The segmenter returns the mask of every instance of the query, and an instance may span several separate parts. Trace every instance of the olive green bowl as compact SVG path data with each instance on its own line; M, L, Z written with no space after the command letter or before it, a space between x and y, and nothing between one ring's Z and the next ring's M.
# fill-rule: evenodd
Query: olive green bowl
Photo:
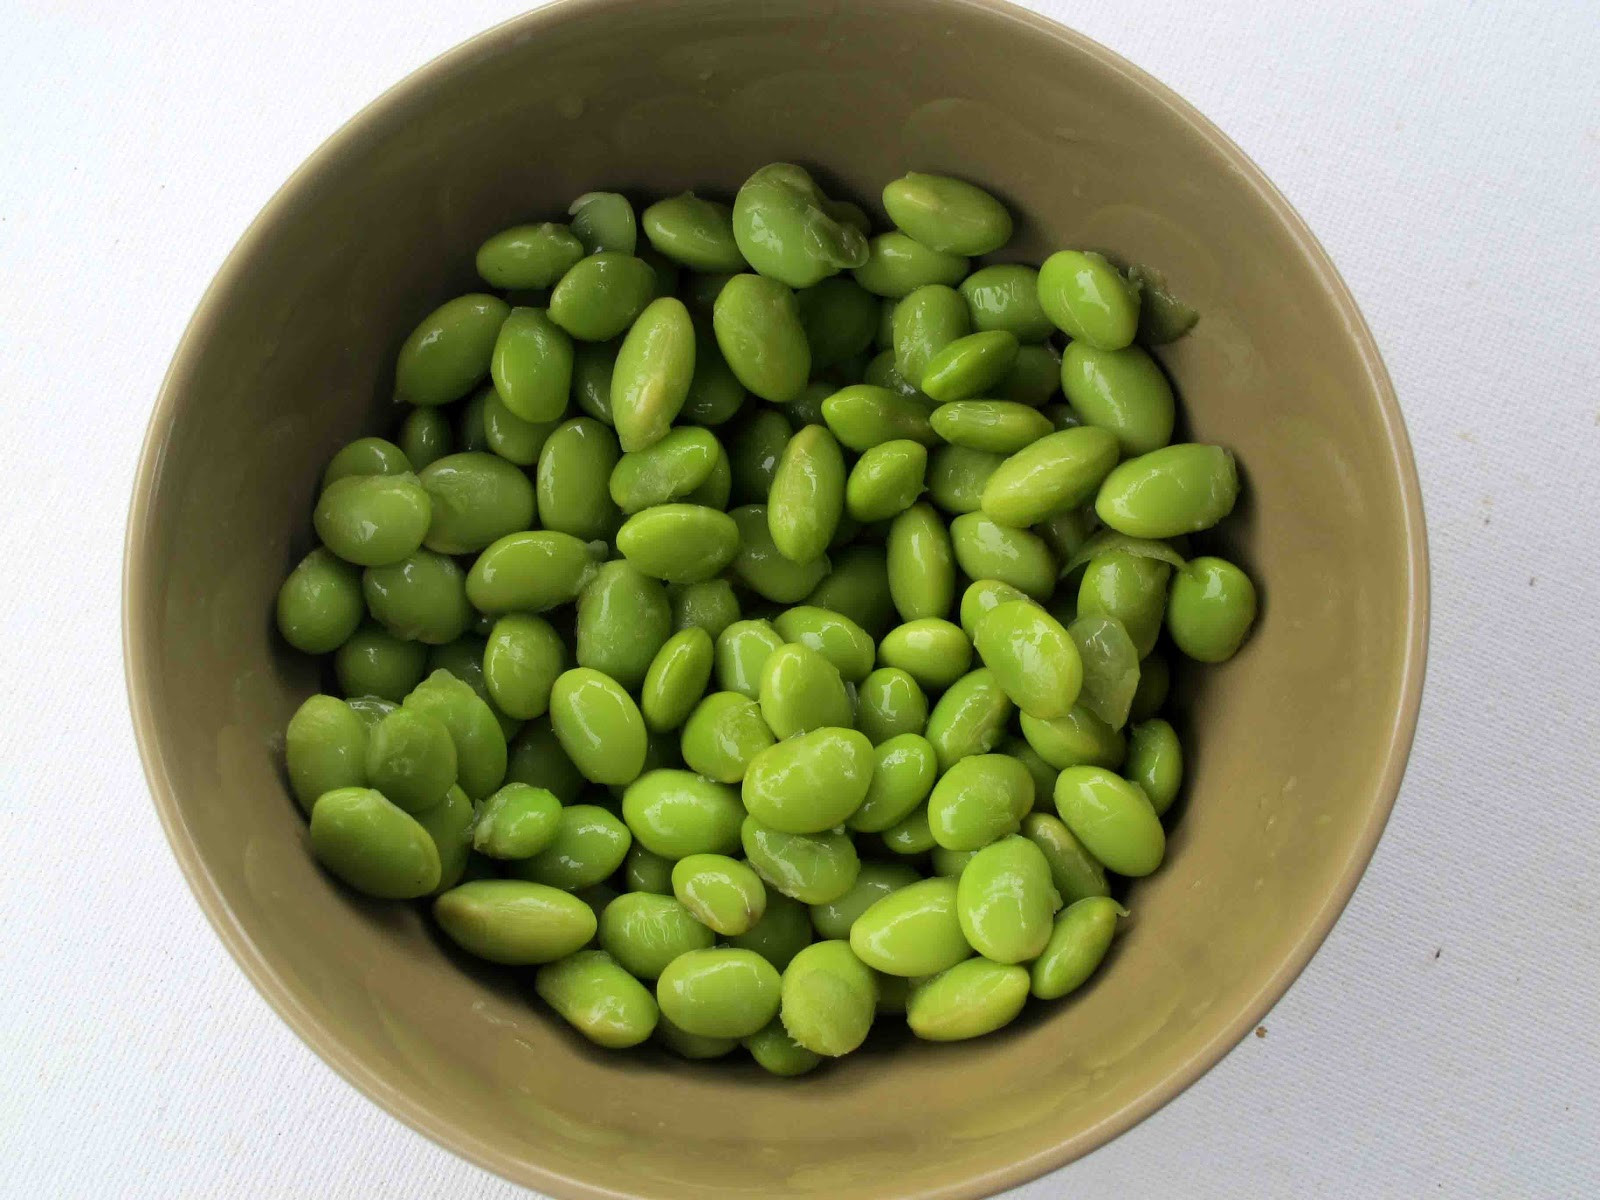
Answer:
M182 341L153 413L131 508L125 582L125 639L131 710L157 810L201 905L256 987L326 1062L400 1119L472 1161L555 1197L982 1197L1058 1167L1126 1129L1189 1085L1256 1023L1307 962L1356 886L1397 793L1418 710L1426 642L1427 566L1418 484L1399 410L1371 335L1329 260L1292 209L1235 146L1169 90L1087 39L1008 5L972 0L676 0L567 0L493 30L418 71L340 130L274 197L221 269ZM1242 654L1180 688L1192 774L1164 869L1132 890L1133 919L1094 986L972 1044L878 1044L799 1081L768 1079L749 1061L698 1064L590 1048L541 1009L524 976L474 967L443 947L417 907L364 902L318 870L281 770L282 729L317 671L275 640L275 589L308 541L308 515L321 467L342 441L386 426L395 349L421 313L473 284L473 250L498 227L559 214L573 195L601 186L643 194L735 187L753 167L780 158L814 166L833 188L876 205L882 183L911 168L951 173L991 186L1019 214L1017 252L1035 261L1059 246L1086 246L1159 267L1204 316L1192 335L1161 353L1181 387L1193 437L1231 445L1245 471L1246 497L1221 542L1261 582L1262 619Z

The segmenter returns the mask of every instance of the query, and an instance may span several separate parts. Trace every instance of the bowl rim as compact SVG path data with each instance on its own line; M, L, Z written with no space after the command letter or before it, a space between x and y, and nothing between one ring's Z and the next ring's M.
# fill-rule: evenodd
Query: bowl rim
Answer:
M141 762L164 833L203 913L248 979L290 1029L339 1075L387 1112L443 1148L508 1180L566 1200L635 1200L632 1196L507 1154L444 1111L417 1102L374 1072L287 987L239 923L184 825L158 743L143 634L156 617L146 600L153 571L146 532L175 409L204 344L221 298L235 286L261 243L293 198L348 146L359 141L386 110L413 93L444 81L472 60L583 13L627 7L634 0L556 0L493 26L433 58L383 91L323 141L272 195L229 252L189 319L159 389L141 446L125 531L122 579L122 635L127 696ZM924 0L931 5L988 11L1101 63L1181 120L1241 177L1287 230L1342 316L1376 398L1384 445L1398 481L1407 575L1406 625L1397 709L1383 754L1379 783L1366 821L1320 908L1261 987L1237 1014L1144 1094L1073 1134L955 1181L912 1193L894 1192L904 1200L977 1200L1040 1177L1102 1146L1164 1106L1195 1082L1253 1029L1293 983L1328 936L1366 870L1399 793L1420 713L1430 624L1430 571L1420 479L1399 402L1370 328L1328 254L1297 211L1251 158L1193 105L1148 73L1091 38L1057 21L1003 0Z

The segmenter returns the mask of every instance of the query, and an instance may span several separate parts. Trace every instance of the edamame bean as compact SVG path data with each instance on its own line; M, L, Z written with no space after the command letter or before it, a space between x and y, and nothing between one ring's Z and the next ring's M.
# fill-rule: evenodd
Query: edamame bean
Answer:
M758 275L742 274L731 278L717 297L713 313L713 330L723 357L744 388L775 404L788 403L799 396L808 381L811 364L809 347L793 293L779 281Z
M449 557L421 549L397 563L365 570L362 582L363 597L373 617L397 638L435 644L451 642L465 631L473 618L462 571Z
M1119 621L1100 615L1079 616L1066 629L1077 648L1083 671L1083 682L1079 703L1113 729L1120 730L1126 721L1138 680L1138 655L1135 646Z
M611 192L589 192L576 198L567 210L572 219L572 232L588 254L613 251L632 255L637 247L637 222L630 202L622 194Z
M935 844L930 853L930 859L935 875L959 879L968 864L981 850L954 851Z
M626 689L636 689L643 681L654 656L671 635L670 605L663 585L624 560L609 562L601 566L578 598L576 630L576 659L579 666L605 673Z
M466 635L449 643L432 648L429 652L427 668L429 672L442 669L464 682L488 705L508 741L520 728L520 722L498 711L483 676L483 662L487 644L486 639L473 635Z
M538 717L548 710L550 694L555 680L568 664L565 646L560 636L546 620L528 613L511 613L497 619L486 643L483 658L483 678L493 703L510 717L522 720Z
M428 808L412 814L433 841L441 866L439 882L431 894L436 895L455 886L462 880L472 854L471 842L475 813L474 804L460 786L453 786L447 791L443 800Z
M762 880L749 865L722 854L705 852L682 857L672 868L672 893L697 920L718 934L735 937L753 929L764 914L768 899Z
M479 799L498 788L504 779L507 763L507 743L500 726L488 704L467 684L445 670L435 670L404 699L403 708L435 718L444 726L455 746L457 782L470 798Z
M785 610L774 619L775 631L788 642L801 645L818 654L832 665L844 680L858 684L871 670L874 653L872 638L854 622L842 614L815 606L803 605Z
M620 458L620 450L615 434L603 424L586 417L563 422L552 432L541 451L536 472L536 491L540 523L547 529L587 541L611 539L621 521L621 513L609 494L609 479Z
M1158 816L1140 787L1098 766L1077 766L1065 768L1057 780L1055 800L1061 818L1094 857L1108 869L1122 875L1137 877L1151 874L1160 864L1165 852L1165 836Z
M1128 271L1128 281L1140 294L1139 340L1147 345L1167 344L1184 336L1199 319L1199 312L1170 293L1163 274L1153 268L1135 263Z
M1014 601L1031 602L1029 597L1011 585L997 580L981 579L973 582L962 595L959 612L961 626L970 639L975 636L979 623L990 612L1002 604Z
M732 221L737 248L758 273L794 288L807 288L844 269L858 268L867 262L868 253L865 235L851 223L840 220L810 174L796 164L772 163L754 172L741 187L735 199Z
M583 950L540 968L535 977L535 991L566 1021L592 1042L612 1050L638 1045L650 1037L662 1015L649 990L601 950Z
M562 748L584 777L597 784L618 785L629 783L638 776L644 764L647 736L644 721L634 701L616 681L594 669L580 667L564 672L553 685L550 706L553 728Z
M940 692L968 672L971 662L973 645L961 628L941 618L932 617L906 622L886 634L879 648L879 659L883 666L905 670L922 688Z
M314 695L303 702L289 721L285 736L285 756L291 791L308 816L322 793L338 789L363 788L366 784L366 753L368 737L366 724L348 704L332 696Z
M779 739L828 726L850 726L854 710L844 683L836 668L818 653L801 644L789 644L774 650L763 664L758 695L763 719Z
M368 737L366 753L366 777L369 785L380 792L392 803L408 812L420 812L438 803L457 780L457 758L455 745L447 728L435 718L422 712L401 708L387 715L372 728Z
M1040 268L1038 284L1039 302L1053 323L1075 341L1103 350L1117 350L1132 342L1137 329L1139 310L1138 296L1122 276L1102 255L1091 251L1064 250L1051 255Z
M738 693L752 700L757 699L762 675L768 656L786 643L765 620L752 619L734 622L718 637L715 647L715 674L719 689Z
M1060 355L1049 344L1031 345L1025 344L1020 347L1010 370L997 389L998 399L1039 407L1045 406L1057 392L1060 384ZM1055 406L1065 411L1066 405ZM1056 428L1066 427L1057 423Z
M335 655L335 669L341 691L347 696L375 696L396 703L420 681L425 672L427 648L424 644L397 638L379 626L369 625L358 630L340 645Z
M616 815L596 805L579 804L563 808L555 834L543 850L529 858L508 863L509 869L514 877L573 892L598 884L613 874L622 864L632 842L632 832Z
M619 350L612 374L610 408L622 449L629 453L646 449L665 437L686 399L694 371L695 333L687 308L678 300L669 296L652 301L633 323Z
M1024 819L1022 833L1041 850L1049 866L1052 882L1063 901L1069 905L1086 897L1109 897L1109 888L1104 867L1093 857L1065 824L1052 812L1035 811ZM1053 806L1054 785L1044 801Z
M1127 761L1124 768L1127 778L1141 788L1158 816L1164 815L1175 799L1181 783L1183 770L1181 745L1170 723L1158 717L1133 725L1129 734Z
M682 725L699 702L709 681L714 657L714 648L710 637L703 629L692 627L677 633L665 642L650 663L643 682L640 706L647 725L653 732L666 732Z
M929 823L926 806L922 806L882 833L881 839L886 849L895 854L906 856L921 856L930 852L936 844Z
M698 854L727 854L738 847L740 826L745 814L735 790L688 771L658 768L639 776L629 785L622 799L622 816L635 837L643 846L668 859L679 859Z
M1232 454L1220 446L1181 442L1123 462L1107 476L1097 495L1094 507L1103 522L1118 532L1138 538L1169 538L1210 528L1231 512L1238 494L1237 471Z
M635 841L626 855L624 865L624 876L628 891L670 896L672 892L671 879L672 861L654 853Z
M441 894L433 903L433 915L447 935L464 950L485 960L508 965L533 965L556 961L581 949L595 935L595 916L584 902L563 891L537 883L508 879L481 879L459 885Z
M822 403L822 416L828 427L841 443L860 453L894 440L908 439L923 446L934 444L937 440L929 423L925 406L888 388L866 383L850 385L831 394Z
M954 445L942 445L931 453L927 482L929 499L941 509L953 515L979 511L982 494L988 481L1006 459L1005 455Z
M611 383L620 342L597 343L579 342L574 347L572 386L572 397L584 414L606 425L613 423L610 407Z
M528 422L548 422L560 418L568 408L574 358L572 339L542 308L520 307L512 309L500 328L490 364L495 394L510 412Z
M1206 663L1220 663L1232 657L1251 631L1257 608L1255 588L1247 575L1236 566L1220 558L1207 556L1193 559L1174 575L1166 609L1166 624L1176 646L1189 658Z
M971 755L986 754L998 744L1015 707L990 669L981 668L967 674L950 686L940 698L929 717L926 728L926 737L936 752L940 771L946 773L955 762Z
M395 387L398 398L418 406L438 406L463 397L488 373L496 337L511 310L503 300L487 294L475 293L451 299L423 318L401 346L396 362Z
M907 1000L906 1019L915 1036L932 1041L962 1040L990 1033L1012 1021L1020 1011L1029 994L1030 979L1027 968L974 957L913 988Z
M735 560L740 550L741 529L736 513L732 516L699 504L677 503L657 505L630 516L616 534L616 546L630 565L641 574L673 583L694 584L705 583Z
M821 1056L799 1044L787 1033L780 1020L774 1020L758 1032L743 1039L743 1044L757 1063L769 1073L781 1077L795 1077L809 1072L822 1062Z
M954 566L951 539L943 523L929 505L919 502L896 517L890 525L886 546L889 590L896 609L905 621L928 617L944 617L949 613L954 595Z
M1081 427L1048 434L1008 457L990 476L983 489L981 503L984 514L999 524L1019 528L1035 525L1056 514L1076 509L1090 499L1118 461L1118 442L1107 430L1091 427Z
M881 898L857 918L850 929L849 942L858 959L875 970L891 976L916 977L932 975L965 960L973 953L963 934L957 912L957 880L937 876L902 887Z
M511 412L492 387L485 392L483 411L484 439L489 450L500 458L520 466L535 465L546 441L568 411L564 404L558 418L540 422L530 422Z
M549 288L585 255L584 246L566 225L548 222L511 227L493 235L480 246L476 256L476 268L480 276L492 286L504 289Z
M810 350L813 373L836 366L865 352L871 345L879 320L879 301L851 279L837 277L824 280L797 293L800 316Z
M832 434L820 425L807 425L789 440L774 473L767 509L769 531L775 548L786 558L797 563L812 562L824 554L836 530L843 511L846 471L842 453Z
M997 264L975 271L961 283L959 289L967 303L974 330L982 331L1003 330L1012 334L1021 344L1043 343L1055 329L1038 300L1038 270L1022 264Z
M774 829L750 815L741 827L741 845L750 864L772 888L807 905L827 903L844 894L854 882L861 865L854 844L848 836L838 831L813 834L790 833Z
M867 449L851 469L846 483L845 500L847 514L858 521L869 522L887 520L910 508L923 491L928 458L927 449L915 441L902 439L884 442Z
M493 391L492 384L477 392L460 406L456 435L457 449L463 452L484 451L488 449L484 415L488 395Z
M590 254L570 268L555 286L550 298L548 314L552 322L576 339L599 342L608 341L621 335L654 298L656 279L650 265L629 253L610 251Z
M1073 342L1063 353L1061 371L1062 388L1070 404L1086 426L1100 427L1114 434L1124 456L1142 455L1169 444L1176 414L1171 386L1153 358L1142 348L1130 345L1118 350L1100 350L1082 342Z
M428 529L431 508L429 498L415 475L348 476L335 481L320 496L313 516L316 532L328 549L342 559L361 566L384 566L403 560L419 548Z
M406 899L425 895L439 885L440 861L433 841L415 819L374 790L361 787L344 787L326 791L317 799L311 811L310 838L314 854L320 863L345 883L364 894L381 899Z
M847 821L850 828L864 832L882 832L902 822L926 800L935 783L938 771L937 758L930 743L917 733L902 733L884 740L875 748L875 767L864 799Z
M364 437L349 443L336 453L325 469L320 486L324 489L341 478L369 475L401 475L413 472L413 466L398 447L385 439L374 437Z
M691 951L710 949L714 943L714 933L694 917L686 907L672 896L635 892L619 896L606 907L600 917L598 934L599 946L632 975L643 980L655 980L673 959Z
M1051 938L1054 912L1061 906L1060 898L1052 884L1049 865L1039 847L1023 836L1011 835L978 850L959 875L956 907L962 930L969 944L987 959L1004 963L1018 963L1037 958Z
M881 297L904 298L922 286L935 285L954 286L967 275L968 263L966 257L935 250L896 230L878 235L868 241L867 261L853 271L856 282L869 292Z
M852 620L871 636L880 636L894 618L894 607L888 586L886 552L879 546L858 544L846 548L832 560L832 570L805 599L808 605L837 612Z
M921 877L913 867L896 863L873 863L863 865L854 885L845 894L829 904L813 906L810 910L812 924L819 936L829 939L847 939L855 920L878 900L894 891L918 881Z
M562 749L548 715L528 723L508 750L507 781L524 783L549 790L565 805L576 800L586 781Z
M1017 356L1018 342L1010 332L996 330L969 334L948 344L928 361L920 378L921 391L940 404L961 401L989 393L1005 378Z
M512 463L493 454L474 452L443 456L425 469L418 479L431 501L431 519L423 542L430 550L451 555L476 553L507 534L527 529L533 518L535 506L534 487L525 473Z
M775 741L762 716L756 702L736 692L723 691L711 694L699 702L685 723L680 745L685 763L700 775L724 783L740 783L752 759Z
M830 727L816 729L765 748L751 760L741 785L745 809L770 829L793 834L821 833L842 824L858 809L867 793L877 758L866 736L850 728Z
M414 470L420 471L432 462L450 452L452 440L448 418L443 413L433 408L414 408L402 422L398 439L399 446Z
M707 480L716 464L721 448L715 437L706 430L698 428L678 428L645 449L624 454L611 473L608 485L610 496L623 513L630 514L688 495Z
M334 651L355 634L364 613L359 572L323 546L308 554L291 572L279 590L276 608L277 628L289 644L305 653L322 654Z
M981 513L970 513L955 517L950 526L950 540L956 561L967 576L974 579L993 579L1010 584L1034 600L1042 601L1049 598L1055 587L1057 565L1047 545L1036 535L1026 530L1002 526Z
M891 221L912 238L936 251L976 257L999 249L1011 238L1012 220L1005 208L989 193L965 181L947 176L911 172L884 187L883 202Z
M935 784L928 801L928 819L933 838L940 845L953 850L976 850L1018 830L1033 804L1033 779L1020 762L1003 754L980 754L963 758L951 766Z
M728 446L733 474L733 497L745 503L766 503L777 464L792 433L789 423L778 413L768 408L754 413Z
M831 940L814 943L799 952L782 975L780 1016L785 1029L799 1045L824 1056L837 1057L856 1049L867 1035L876 1012L876 986L872 972L857 958L845 940Z
M727 938L727 944L756 952L781 972L798 952L812 941L812 927L807 906L777 891L768 891L765 911L755 925L745 932Z
M1108 897L1095 896L1079 899L1059 914L1047 944L1033 964L1030 972L1032 994L1041 999L1056 999L1073 991L1087 981L1104 958L1115 934L1117 918L1128 914L1120 904Z
M934 430L949 443L1001 455L1011 455L1052 433L1054 428L1049 419L1036 409L1020 403L1000 400L964 400L940 405L928 418Z
M642 224L650 244L665 257L696 272L740 272L747 268L734 236L731 207L686 192L678 196L656 202L643 211Z
M1027 600L1002 602L979 621L974 642L980 657L1010 699L1023 713L1045 720L1065 716L1077 700L1084 681L1084 670L1077 647L1065 628L1039 606Z
M703 628L715 641L726 628L741 617L739 603L730 584L725 579L710 579L684 585L673 590L672 596L674 628L680 630L692 627Z
M1077 594L1077 612L1114 618L1122 624L1140 656L1148 655L1158 638L1166 608L1167 582L1173 570L1165 562L1120 551L1112 551L1092 558L1084 570Z
M1141 660L1139 681L1130 708L1129 719L1136 722L1148 719L1157 713L1165 702L1170 686L1170 667L1165 657L1158 653L1152 653Z
M735 578L747 588L778 604L794 604L807 596L829 572L829 561L825 553L804 561L791 560L779 550L773 539L767 507L763 505L745 505L729 513L738 531L740 544L731 565Z
M749 950L725 947L688 952L669 963L659 978L656 993L662 1014L682 1029L701 1036L742 1038L759 1032L778 1012L781 985L778 972L763 958Z
M587 544L571 534L550 530L514 533L498 539L479 556L467 576L465 597L481 612L492 615L515 611L543 612L576 599L597 569ZM373 604L369 589L368 603Z
M874 671L859 685L856 709L856 725L876 745L880 745L902 734L920 734L926 726L928 717L928 702L920 687L907 671L886 667Z
M1114 769L1122 763L1125 752L1125 739L1120 730L1116 730L1082 704L1077 704L1063 717L1042 720L1023 713L1019 722L1023 735L1046 762L1059 769L1083 765L1101 766Z
M939 283L917 288L897 305L894 314L894 364L901 376L919 386L930 363L937 354L971 332L969 315L964 299L950 287Z
M525 859L538 854L552 842L560 826L561 803L551 791L521 783L508 783L486 798L478 813L473 829L473 848L480 854L496 859Z

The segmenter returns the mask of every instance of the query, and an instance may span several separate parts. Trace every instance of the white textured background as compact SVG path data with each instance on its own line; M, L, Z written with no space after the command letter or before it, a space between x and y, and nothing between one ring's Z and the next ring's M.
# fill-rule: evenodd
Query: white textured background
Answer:
M1600 7L1595 0L1340 0L1085 0L1035 3L1154 72L1221 124L1282 188L1330 249L1373 326L1394 376L1420 461L1432 546L1435 606L1427 698L1404 792L1365 882L1324 949L1255 1036L1162 1113L1089 1158L1011 1197L1572 1196L1600 1194L1600 868L1600 239ZM123 699L117 606L122 527L139 440L166 362L207 281L257 210L295 166L348 116L411 69L519 8L502 0L0 1L0 705L0 1195L35 1197L510 1197L520 1193L404 1129L332 1075L251 990L191 901L149 805Z

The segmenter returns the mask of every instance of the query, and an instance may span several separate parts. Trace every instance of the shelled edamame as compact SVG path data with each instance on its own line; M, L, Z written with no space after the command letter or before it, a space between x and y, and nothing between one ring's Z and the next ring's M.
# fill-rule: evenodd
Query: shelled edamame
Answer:
M275 605L280 635L297 652L328 656L338 693L310 696L287 725L285 765L321 865L355 891L381 899L428 899L439 928L469 954L533 972L534 991L583 1037L616 1050L653 1040L684 1057L717 1058L741 1048L774 1075L796 1076L859 1047L876 1024L903 1020L917 1037L949 1041L982 1035L1088 982L1114 943L1126 880L1159 869L1183 779L1184 750L1163 709L1171 661L1224 662L1245 644L1258 611L1255 585L1238 565L1189 545L1234 509L1239 477L1226 447L1172 441L1177 397L1152 348L1184 335L1198 318L1150 268L1122 268L1092 248L1063 248L1038 266L976 262L1005 248L1013 214L969 181L913 172L883 188L887 232L796 165L758 169L728 203L684 192L639 209L619 192L588 192L559 220L488 231L474 261L485 286L422 315L394 362L395 441L366 436L333 456L312 509L318 545L288 571Z

